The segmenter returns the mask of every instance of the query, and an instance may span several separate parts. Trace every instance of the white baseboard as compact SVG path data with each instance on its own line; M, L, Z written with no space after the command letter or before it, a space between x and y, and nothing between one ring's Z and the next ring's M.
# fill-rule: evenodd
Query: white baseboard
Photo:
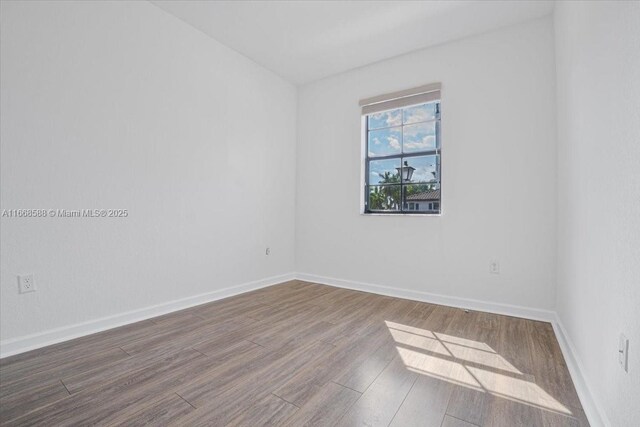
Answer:
M36 334L0 341L0 358L4 358L9 356L91 334L147 319L213 301L273 285L295 279L295 273L288 273L238 285L210 292L118 314L72 325L53 329Z
M383 286L379 285L302 273L297 273L296 278L300 280L318 283L333 286L372 293L394 297L407 299L442 305L517 317L548 322L553 322L555 319L555 312L547 310L485 301L430 293L399 288Z
M586 378L583 374L583 368L574 346L561 321L557 313L552 324L566 363L583 408L591 427L603 427L611 425L602 407L599 405L592 392L593 388L589 384Z

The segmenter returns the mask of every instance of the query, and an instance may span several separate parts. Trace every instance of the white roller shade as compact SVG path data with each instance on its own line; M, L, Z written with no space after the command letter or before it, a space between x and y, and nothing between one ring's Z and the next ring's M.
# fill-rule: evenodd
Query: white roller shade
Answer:
M366 115L378 112L434 101L440 99L441 83L434 83L415 88L364 99L359 103L362 108L362 114Z

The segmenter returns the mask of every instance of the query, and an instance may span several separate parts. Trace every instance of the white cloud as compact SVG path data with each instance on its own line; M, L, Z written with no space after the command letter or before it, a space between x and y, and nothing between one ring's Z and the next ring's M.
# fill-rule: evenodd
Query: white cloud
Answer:
M418 109L413 111L408 116L406 122L409 123L413 123L422 122L432 118L431 114L426 111L427 110L422 109Z
M402 123L402 114L401 110L394 110L371 114L369 117L371 121L370 124L372 128L380 128L396 126L400 126Z
M412 141L404 143L405 148L412 149L417 149L415 150L433 148L435 145L435 135L428 135L423 137L421 141Z
M417 167L415 173L414 171L414 176L413 181L429 181L435 178L436 172L435 165L433 164L426 165Z
M405 137L420 137L425 134L430 135L428 134L435 135L435 125L432 123L420 123L422 124L417 124L409 126L405 126L403 129Z
M392 111L385 113L387 114L387 118L386 122L388 126L399 126L402 122L402 115L401 110L394 110L396 111Z
M400 150L400 144L399 140L396 137L390 136L387 138L390 148L391 147L396 150Z
M406 124L413 123L422 122L434 119L434 105L432 104L417 105L419 106L410 107L404 110L405 114Z

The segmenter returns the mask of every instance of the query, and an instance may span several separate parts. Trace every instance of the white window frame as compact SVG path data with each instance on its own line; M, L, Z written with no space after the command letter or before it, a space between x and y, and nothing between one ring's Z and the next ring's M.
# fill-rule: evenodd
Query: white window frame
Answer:
M415 88L378 96L361 100L359 104L362 108L361 119L361 145L360 214L369 216L384 215L394 215L432 217L439 217L443 214L442 177L442 99L440 82ZM438 176L437 187L440 191L439 208L437 212L419 211L416 204L414 210L405 209L401 200L399 211L375 210L368 209L367 202L369 196L368 165L370 160L397 158L414 157L434 154L438 155ZM368 151L368 115L395 109L408 107L438 100L439 108L436 120L436 149L414 152L409 155L401 153L397 155L383 156L370 158ZM424 202L433 207L433 202ZM403 186L408 184L402 183L400 187L402 192Z

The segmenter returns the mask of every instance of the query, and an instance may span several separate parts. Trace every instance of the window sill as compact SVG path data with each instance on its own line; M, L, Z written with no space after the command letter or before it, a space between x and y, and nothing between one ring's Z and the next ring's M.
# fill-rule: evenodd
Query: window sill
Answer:
M424 213L420 214L414 213L380 213L376 212L374 213L364 212L360 212L360 216L374 216L397 217L441 217L444 213Z

